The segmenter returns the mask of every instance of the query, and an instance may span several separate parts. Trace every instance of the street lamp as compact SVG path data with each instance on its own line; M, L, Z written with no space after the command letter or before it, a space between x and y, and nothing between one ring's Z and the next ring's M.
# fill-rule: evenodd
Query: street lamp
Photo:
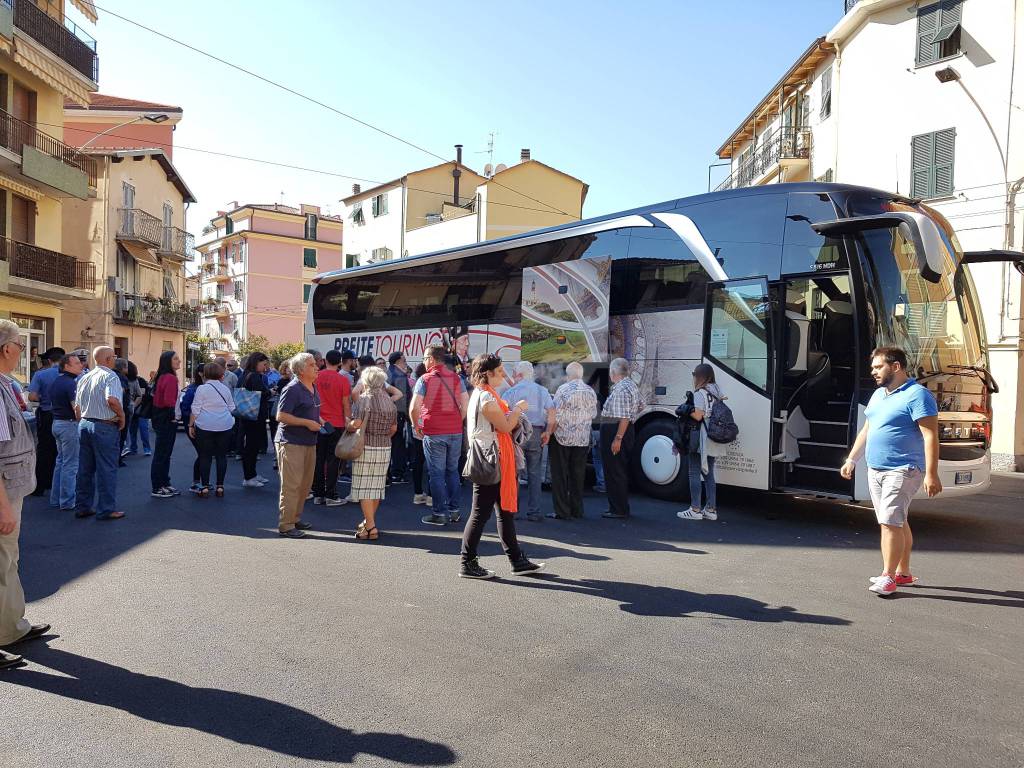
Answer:
M91 144L103 136L108 134L120 128L142 121L148 121L157 124L167 121L170 117L166 114L151 114L147 115L141 115L117 125L111 127L95 135L81 146L78 150L79 154Z

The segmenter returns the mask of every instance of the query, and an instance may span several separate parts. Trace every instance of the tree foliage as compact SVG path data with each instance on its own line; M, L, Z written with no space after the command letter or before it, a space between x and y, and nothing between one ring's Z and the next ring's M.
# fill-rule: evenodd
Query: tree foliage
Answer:
M261 352L269 356L270 344L266 336L255 334L250 334L246 339L240 342L239 347L239 356L247 356L257 352Z
M295 342L289 343L281 343L271 348L267 353L271 360L275 368L280 366L283 362L295 355L306 350L302 343Z

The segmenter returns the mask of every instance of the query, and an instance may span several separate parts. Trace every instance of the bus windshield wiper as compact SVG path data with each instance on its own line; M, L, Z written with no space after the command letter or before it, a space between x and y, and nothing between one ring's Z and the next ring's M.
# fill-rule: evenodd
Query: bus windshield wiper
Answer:
M999 388L990 371L984 367L969 365L962 365L952 364L948 367L956 372L961 371L970 371L975 373L992 393L999 393Z

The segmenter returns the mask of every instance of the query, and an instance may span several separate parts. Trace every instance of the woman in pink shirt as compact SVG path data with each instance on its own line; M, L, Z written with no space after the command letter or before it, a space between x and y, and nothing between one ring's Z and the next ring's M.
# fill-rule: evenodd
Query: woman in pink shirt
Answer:
M155 433L155 447L151 467L152 496L158 498L170 498L181 493L171 485L169 474L171 457L176 436L175 408L180 388L177 372L181 364L180 357L172 349L161 353L157 370L153 394L152 426Z

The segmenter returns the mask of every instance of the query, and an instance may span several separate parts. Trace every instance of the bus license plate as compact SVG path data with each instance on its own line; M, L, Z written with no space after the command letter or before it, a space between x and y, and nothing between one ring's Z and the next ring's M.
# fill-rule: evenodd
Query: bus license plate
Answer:
M955 484L959 485L962 484L970 484L972 481L972 471L957 471L955 475Z

